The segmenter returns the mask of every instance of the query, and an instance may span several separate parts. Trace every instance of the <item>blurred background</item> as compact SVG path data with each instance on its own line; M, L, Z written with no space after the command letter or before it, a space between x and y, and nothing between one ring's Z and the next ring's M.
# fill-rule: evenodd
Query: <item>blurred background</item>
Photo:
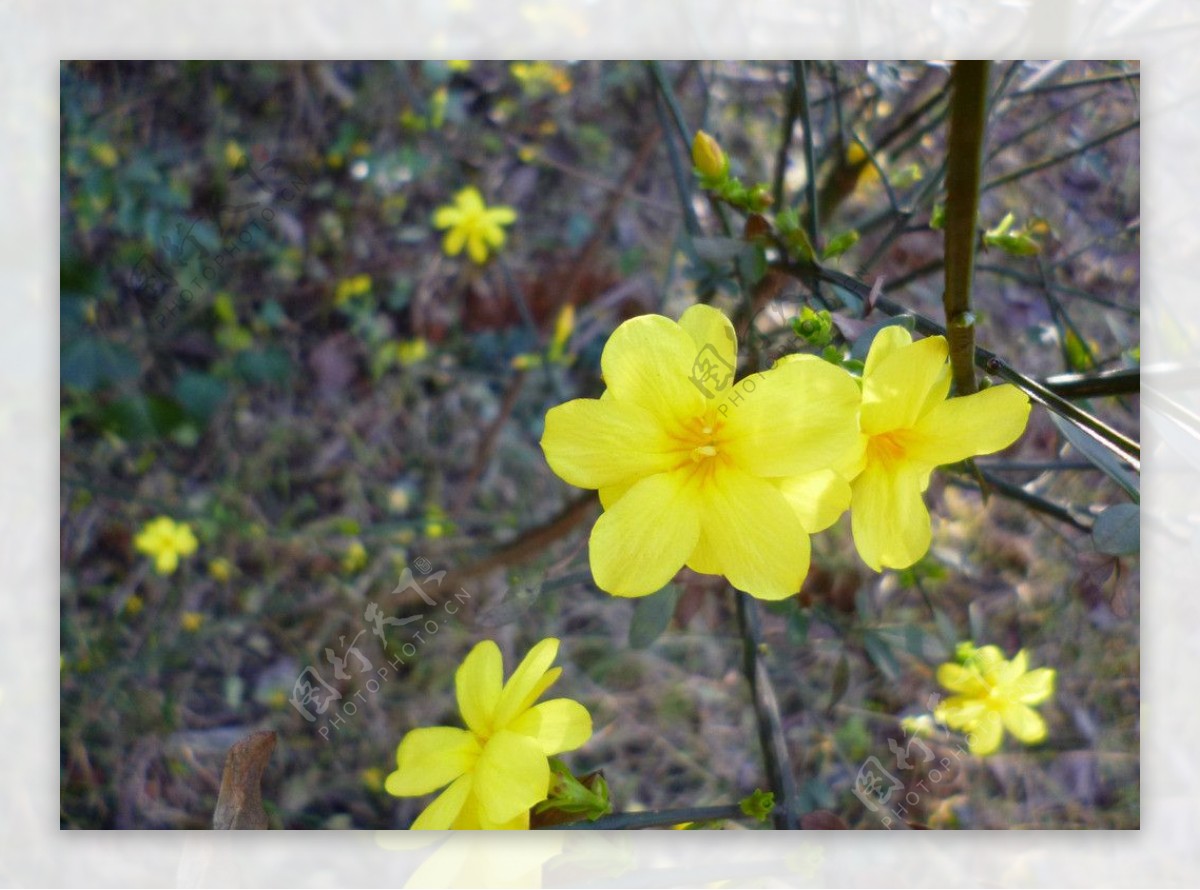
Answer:
M767 360L810 347L791 327L805 305L835 310L835 343L860 344L879 314L860 319L850 294L772 278L760 253L738 247L739 220L703 198L690 169L689 135L701 126L718 139L741 178L766 184L778 211L817 196L821 247L853 231L859 240L829 264L931 318L941 318L941 233L930 226L942 197L948 66L928 63L528 62L64 63L61 68L61 826L72 828L197 828L210 824L226 749L256 728L280 734L263 789L273 825L290 828L407 827L424 802L391 798L381 788L401 736L413 727L457 722L452 672L475 641L496 638L510 667L538 638L562 637L560 690L590 707L597 734L569 759L577 773L603 767L618 811L723 803L766 785L730 596L722 580L683 571L669 590L637 603L610 598L591 585L585 543L599 504L552 476L537 444L548 407L602 389L597 362L607 336L624 318L712 301L748 326L748 349ZM1138 826L1138 536L1096 517L1131 500L1130 482L1035 407L1026 436L1005 454L978 460L990 483L986 503L965 467L934 474L934 549L913 569L876 576L856 560L846 519L814 540L813 568L801 594L765 613L766 652L805 809L830 809L854 828L884 827L854 791L864 762L896 763L892 749L938 689L932 673L962 639L995 644L1059 671L1047 743L1032 750L1014 744L932 782L925 763L903 773L912 824L940 828L1132 828ZM1135 62L994 64L980 225L994 237L977 260L979 343L1138 439L1139 77ZM468 186L516 217L487 263L447 254L432 216ZM189 527L171 572L139 542L157 516ZM958 743L939 736L926 742L941 757Z

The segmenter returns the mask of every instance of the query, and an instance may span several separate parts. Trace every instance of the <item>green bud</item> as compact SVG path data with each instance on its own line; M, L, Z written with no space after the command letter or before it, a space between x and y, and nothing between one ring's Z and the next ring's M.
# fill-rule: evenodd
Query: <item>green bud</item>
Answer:
M740 809L744 814L761 822L765 822L772 812L775 806L774 793L756 788L751 794L739 802Z
M945 223L945 206L942 204L936 204L931 212L930 227L935 230L943 230Z

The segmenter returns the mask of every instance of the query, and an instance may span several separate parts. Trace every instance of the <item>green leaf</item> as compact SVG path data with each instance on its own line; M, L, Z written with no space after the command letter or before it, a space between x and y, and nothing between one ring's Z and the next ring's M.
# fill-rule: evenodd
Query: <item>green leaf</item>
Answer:
M1140 509L1137 504L1121 503L1106 508L1095 520L1092 531L1093 540L1097 551L1115 556L1130 555L1138 552L1140 548Z
M645 649L654 643L667 628L674 613L680 590L673 583L668 585L652 595L640 598L636 602L629 634L629 645L635 649Z
M877 633L873 631L865 631L864 636L864 647L869 657L885 676L888 680L893 681L897 680L901 674L901 669L889 644Z
M109 384L137 378L140 373L140 363L134 354L124 347L93 336L85 336L67 345L61 357L60 376L62 384L86 391L93 391Z
M1051 420L1072 446L1085 458L1106 474L1125 490L1135 502L1140 502L1139 478L1110 451L1074 424L1060 417L1056 414L1050 413Z
M850 230L839 234L832 239L826 246L822 254L822 259L831 259L839 256L844 253L856 244L859 239L859 233L855 230Z
M200 424L206 424L227 396L228 388L224 382L210 375L194 372L184 372L177 380L173 389L175 397L187 413Z
M253 384L278 383L287 379L291 372L291 360L286 351L279 347L269 347L261 350L247 350L236 357L234 365L237 372L246 382Z

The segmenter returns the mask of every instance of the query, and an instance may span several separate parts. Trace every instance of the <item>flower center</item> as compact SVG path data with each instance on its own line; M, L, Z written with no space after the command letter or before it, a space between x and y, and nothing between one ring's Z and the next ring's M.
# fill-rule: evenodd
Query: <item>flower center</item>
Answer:
M703 416L691 421L676 435L682 460L682 466L692 465L695 469L708 474L721 462L721 429L723 425L719 419Z
M873 436L869 440L867 447L867 455L869 460L890 467L903 461L905 456L905 449L901 431L894 431Z

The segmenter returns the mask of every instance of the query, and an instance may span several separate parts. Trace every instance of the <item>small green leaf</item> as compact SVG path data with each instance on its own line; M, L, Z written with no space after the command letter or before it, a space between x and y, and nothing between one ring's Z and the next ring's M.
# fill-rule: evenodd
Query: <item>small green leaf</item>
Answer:
M629 645L635 649L645 649L654 643L667 628L673 615L681 591L673 584L669 584L656 593L638 599L635 605L629 635Z
M1135 502L1140 502L1140 489L1138 477L1110 451L1073 423L1062 418L1056 414L1050 413L1051 420L1071 445L1085 458L1095 465L1116 482L1131 496Z
M850 230L839 234L829 241L822 254L822 259L831 259L839 256L844 253L856 244L859 239L859 233L855 230Z
M227 396L228 388L224 382L210 375L189 371L180 375L173 388L173 393L186 412L201 425L206 424Z
M765 822L770 816L775 806L775 797L774 792L757 789L739 802L739 807L744 814L761 822Z
M1138 552L1140 548L1140 510L1137 505L1129 503L1119 503L1106 508L1095 520L1092 531L1093 541L1098 551L1115 556L1130 555Z
M140 373L140 364L135 355L124 347L93 336L84 336L67 345L61 357L60 376L63 385L90 392L109 384L137 378Z

